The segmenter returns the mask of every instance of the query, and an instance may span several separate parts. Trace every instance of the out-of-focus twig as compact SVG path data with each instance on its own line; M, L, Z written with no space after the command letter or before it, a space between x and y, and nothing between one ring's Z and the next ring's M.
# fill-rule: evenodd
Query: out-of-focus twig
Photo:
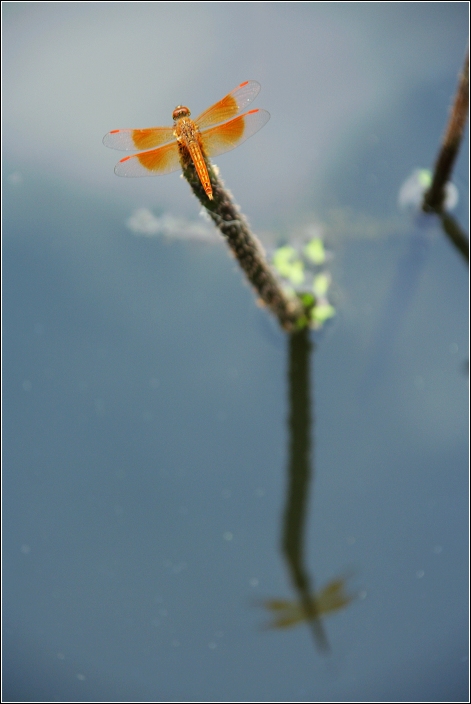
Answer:
M469 261L469 241L462 229L453 216L447 212L441 212L439 216L444 232L455 247L460 253L467 263Z
M450 178L454 163L459 150L468 113L469 99L469 49L466 55L463 69L460 78L455 98L435 166L432 184L425 194L422 207L425 212L432 212L441 213L444 207L445 197L445 187Z

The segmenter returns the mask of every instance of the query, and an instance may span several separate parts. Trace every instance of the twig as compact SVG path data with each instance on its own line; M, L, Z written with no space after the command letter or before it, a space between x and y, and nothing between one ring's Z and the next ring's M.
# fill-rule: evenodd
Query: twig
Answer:
M213 194L212 200L209 199L200 181L187 150L180 149L181 161L184 175L195 194L225 238L252 286L256 291L261 301L274 313L283 329L289 332L308 326L308 313L299 299L295 297L289 297L283 290L268 264L261 244L251 231L246 220L217 175L209 160L205 158Z
M442 213L445 199L445 187L450 178L454 163L459 150L468 113L469 97L469 52L468 50L465 60L447 127L443 138L441 148L435 166L432 184L424 196L422 208L425 212L431 212Z
M439 214L443 229L445 233L455 247L460 253L467 263L469 261L469 241L462 229L452 215L446 212L443 212Z

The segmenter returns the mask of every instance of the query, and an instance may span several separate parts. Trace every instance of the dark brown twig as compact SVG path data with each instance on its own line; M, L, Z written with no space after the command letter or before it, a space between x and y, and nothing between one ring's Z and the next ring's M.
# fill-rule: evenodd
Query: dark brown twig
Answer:
M439 213L439 216L443 229L446 235L465 260L467 262L469 262L469 241L462 229L452 215L446 212Z
M441 148L436 162L431 186L425 194L422 207L425 212L432 212L441 213L444 208L446 183L450 180L452 169L459 150L468 113L469 99L469 51L468 50L460 78L454 102L442 142Z

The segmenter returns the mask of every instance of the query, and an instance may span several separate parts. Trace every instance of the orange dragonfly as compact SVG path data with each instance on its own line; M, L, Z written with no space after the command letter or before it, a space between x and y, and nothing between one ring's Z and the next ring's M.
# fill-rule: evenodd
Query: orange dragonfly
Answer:
M204 157L213 157L226 152L236 147L254 134L268 122L270 115L265 109L254 109L239 115L256 97L261 87L257 81L246 81L233 90L222 99L203 112L194 121L190 117L190 110L184 106L177 106L173 112L174 125L167 127L155 127L143 129L127 129L113 130L103 137L103 144L108 147L124 151L141 149L148 150L120 159L114 170L118 176L132 177L150 176L172 172L181 168L181 160L190 157L193 162L202 185L209 199L213 198L212 189Z

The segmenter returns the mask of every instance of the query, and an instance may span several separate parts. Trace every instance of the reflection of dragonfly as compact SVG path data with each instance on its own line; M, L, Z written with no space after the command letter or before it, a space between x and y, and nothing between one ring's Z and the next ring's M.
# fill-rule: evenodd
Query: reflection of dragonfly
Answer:
M292 627L304 621L310 621L324 615L340 610L349 604L358 595L349 593L345 589L347 577L340 577L331 581L321 590L310 597L308 603L280 599L263 600L262 605L273 614L273 621L267 625L267 628L275 628L280 629Z
M215 156L226 152L236 147L264 126L271 116L267 111L260 109L253 109L241 115L238 114L250 104L260 91L261 85L255 81L247 81L241 84L222 99L203 112L194 120L190 119L190 110L184 106L177 106L173 112L174 125L167 127L155 127L143 129L129 129L113 130L104 137L103 142L106 147L122 150L148 150L119 160L114 172L119 176L134 177L149 176L168 173L178 170L183 163L193 162L202 185L209 199L212 199L212 189L204 156Z

